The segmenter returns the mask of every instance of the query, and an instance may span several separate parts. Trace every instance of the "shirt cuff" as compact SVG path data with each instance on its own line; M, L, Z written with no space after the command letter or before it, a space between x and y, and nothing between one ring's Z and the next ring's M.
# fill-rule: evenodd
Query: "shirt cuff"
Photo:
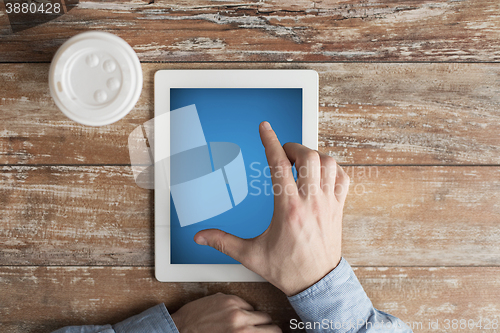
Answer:
M173 321L164 304L162 303L143 312L138 315L129 318L112 326L116 333L179 333Z
M287 298L301 319L305 322L324 324L328 323L329 327L342 325L346 328L355 326L359 323L364 322L370 315L373 309L373 305L358 280L351 267L345 259L341 257L341 260L337 267L335 268L322 279L307 289L299 293Z

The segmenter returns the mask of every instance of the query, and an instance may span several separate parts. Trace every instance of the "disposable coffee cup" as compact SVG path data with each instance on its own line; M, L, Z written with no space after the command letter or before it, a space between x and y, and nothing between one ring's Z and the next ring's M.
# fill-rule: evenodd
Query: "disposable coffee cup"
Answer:
M79 123L92 126L99 126L111 124L119 120L129 113L135 105L141 93L143 78L139 59L130 45L118 36L105 32L85 32L72 37L61 46L53 57L49 73L49 85L51 95L59 109L69 118Z

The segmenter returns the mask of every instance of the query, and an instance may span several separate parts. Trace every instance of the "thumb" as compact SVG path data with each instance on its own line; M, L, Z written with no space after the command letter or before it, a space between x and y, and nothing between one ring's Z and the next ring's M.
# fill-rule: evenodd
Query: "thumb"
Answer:
M200 245L208 245L240 262L242 258L245 258L245 252L247 251L248 245L249 240L243 239L233 235L217 229L207 229L198 232L194 237L195 242Z

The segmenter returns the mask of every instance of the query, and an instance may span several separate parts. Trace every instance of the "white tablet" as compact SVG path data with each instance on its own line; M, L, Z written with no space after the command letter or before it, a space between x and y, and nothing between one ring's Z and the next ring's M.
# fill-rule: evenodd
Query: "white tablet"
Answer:
M307 70L161 70L155 73L155 106L154 151L156 160L168 161L159 167L155 163L155 273L158 280L164 282L241 282L264 281L260 276L247 269L237 261L210 247L196 244L192 238L198 231L210 228L218 228L243 238L256 237L267 229L273 214L273 197L270 174L264 150L259 137L259 124L263 121L270 122L281 142L297 142L317 150L318 136L318 76L315 71Z

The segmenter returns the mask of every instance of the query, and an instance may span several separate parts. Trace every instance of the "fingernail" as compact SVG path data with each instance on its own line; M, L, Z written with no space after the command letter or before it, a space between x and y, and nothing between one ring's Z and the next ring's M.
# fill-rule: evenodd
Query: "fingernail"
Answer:
M207 240L203 237L198 237L197 240L195 240L196 243L200 245L208 245L208 244Z
M272 130L271 126L269 122L265 121L262 125L263 129L268 130Z

